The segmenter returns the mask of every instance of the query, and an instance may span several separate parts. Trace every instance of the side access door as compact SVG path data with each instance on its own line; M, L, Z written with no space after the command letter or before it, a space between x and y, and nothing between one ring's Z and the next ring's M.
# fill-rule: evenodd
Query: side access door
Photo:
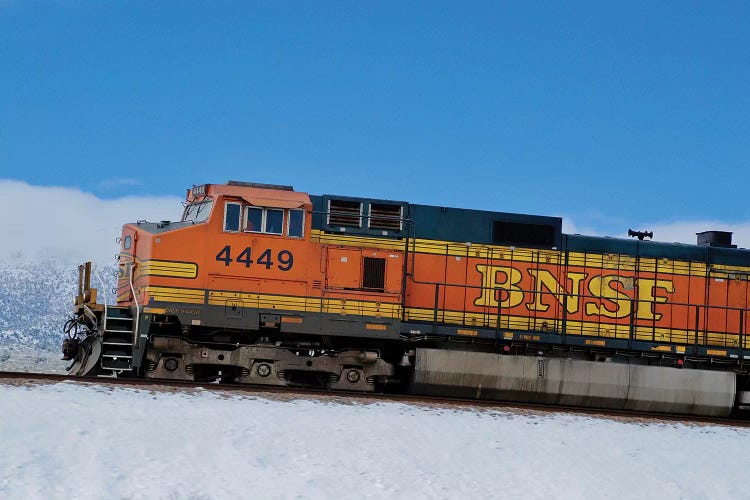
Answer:
M133 297L131 287L131 274L133 271L133 264L135 261L137 238L137 233L130 225L125 225L120 240L121 249L120 247L118 270L117 295L116 300L118 304L132 301Z
M403 264L403 253L399 251L330 246L323 249L326 256L325 283L322 302L322 334L360 336L383 338L399 338L399 332L401 313L401 299Z

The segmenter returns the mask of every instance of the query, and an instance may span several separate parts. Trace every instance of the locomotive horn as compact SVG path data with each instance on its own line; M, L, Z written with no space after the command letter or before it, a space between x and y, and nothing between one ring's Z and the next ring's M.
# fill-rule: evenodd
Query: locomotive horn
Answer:
M631 237L637 237L639 241L643 241L645 236L646 237L650 239L653 239L653 231L635 231L629 228L628 232L628 236Z

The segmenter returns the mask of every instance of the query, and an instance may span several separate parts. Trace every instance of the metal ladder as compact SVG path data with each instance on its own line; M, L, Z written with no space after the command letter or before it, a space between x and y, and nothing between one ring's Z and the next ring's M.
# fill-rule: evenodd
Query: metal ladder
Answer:
M129 307L111 307L106 308L106 319L104 323L102 342L102 353L100 359L101 377L116 377L124 372L132 372L133 340L134 319Z

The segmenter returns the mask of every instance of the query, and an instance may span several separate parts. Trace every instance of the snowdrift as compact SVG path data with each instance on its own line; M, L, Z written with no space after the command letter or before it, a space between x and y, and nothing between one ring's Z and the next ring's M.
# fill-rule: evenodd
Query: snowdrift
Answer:
M261 397L209 391L161 392L70 383L48 385L0 386L0 498L144 498L192 499L225 498L628 498L739 498L748 496L743 482L746 451L750 445L750 430L715 426L627 422L584 416L441 408L391 403L351 403L337 398L309 400L278 396Z

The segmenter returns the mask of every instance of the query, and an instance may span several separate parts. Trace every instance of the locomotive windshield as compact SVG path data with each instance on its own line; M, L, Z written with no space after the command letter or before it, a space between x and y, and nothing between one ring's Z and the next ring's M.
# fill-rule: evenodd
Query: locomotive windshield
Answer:
M186 206L183 216L182 221L191 221L195 223L198 223L206 221L211 212L213 201L211 198L206 200L192 203Z

